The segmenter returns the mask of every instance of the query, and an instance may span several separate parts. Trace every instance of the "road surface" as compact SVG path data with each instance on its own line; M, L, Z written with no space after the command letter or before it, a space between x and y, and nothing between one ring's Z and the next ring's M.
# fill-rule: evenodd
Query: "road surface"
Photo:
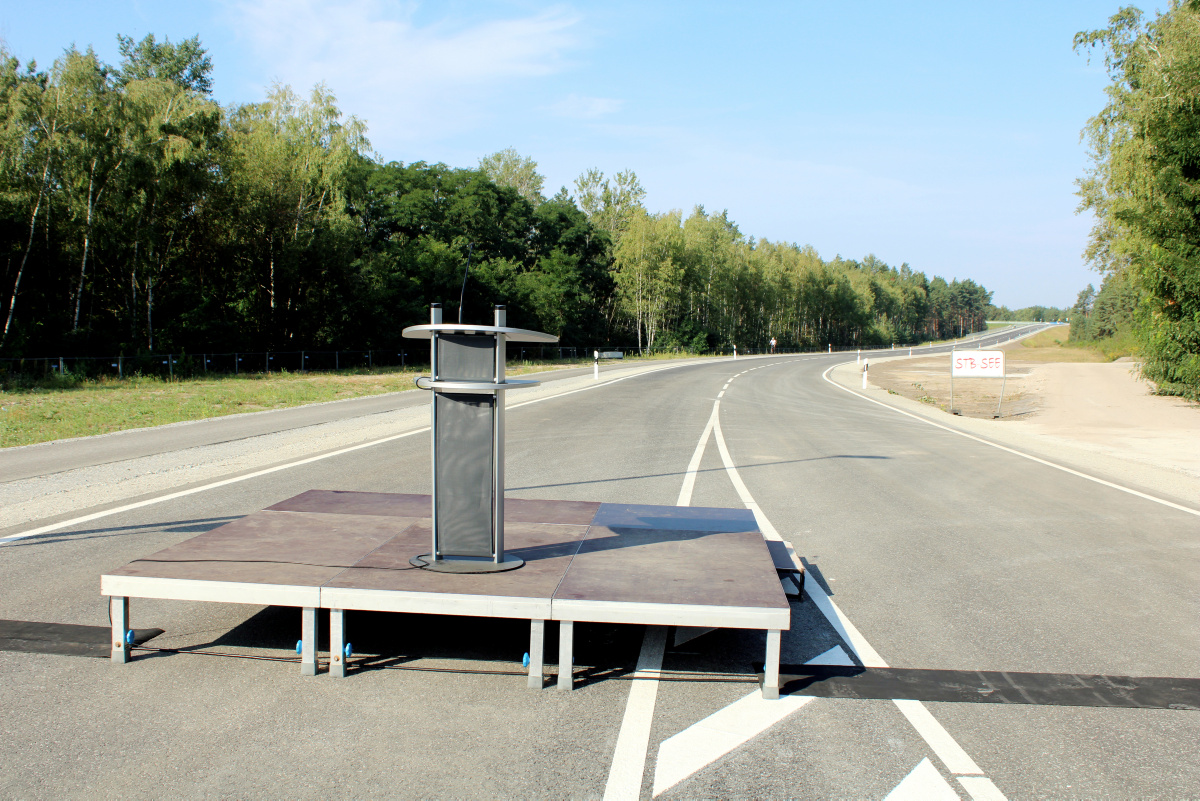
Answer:
M141 652L123 668L98 658L0 650L0 796L357 796L609 798L628 797L959 798L1182 797L1200 793L1200 711L818 698L757 702L753 662L762 652L761 634L720 630L666 649L660 672L634 673L652 636L635 626L577 626L575 655L584 677L575 693L526 690L521 663L528 624L488 620L349 614L350 639L370 667L344 679L301 677L293 662L300 615L293 609L133 600L132 626L165 630L149 644L178 651ZM814 598L795 605L782 660L796 666L815 659L904 668L1127 676L1200 677L1198 516L972 440L857 397L822 376L846 354L809 354L682 364L526 404L514 397L508 416L507 484L512 497L737 507L749 504L806 559ZM428 493L429 435L416 433L184 494L161 492L135 508L111 507L104 515L21 538L47 524L37 519L5 530L0 556L0 620L106 626L100 573L310 488ZM104 457L87 439L63 464ZM557 653L552 625L546 653Z

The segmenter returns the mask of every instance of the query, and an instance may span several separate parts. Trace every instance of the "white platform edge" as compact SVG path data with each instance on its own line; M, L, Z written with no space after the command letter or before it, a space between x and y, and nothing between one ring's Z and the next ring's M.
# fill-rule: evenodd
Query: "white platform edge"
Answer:
M549 619L552 608L550 599L519 597L347 588L334 588L326 587L321 590L320 607L333 609L453 615L523 619Z
M157 577L101 575L101 594L110 597L133 597L172 600L221 602L316 608L320 606L321 588L317 586L286 585L178 579Z
M789 630L791 621L791 608L774 609L755 607L735 607L729 606L581 600L553 600L551 619L563 621L616 623L772 630Z

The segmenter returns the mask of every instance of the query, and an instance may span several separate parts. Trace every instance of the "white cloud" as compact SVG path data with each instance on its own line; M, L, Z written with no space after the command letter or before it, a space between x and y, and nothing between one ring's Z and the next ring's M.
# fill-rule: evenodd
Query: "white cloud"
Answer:
M417 4L394 5L372 0L237 0L230 7L232 23L266 70L259 84L277 80L291 85L302 94L322 80L337 94L341 108L369 122L372 142L378 148L435 139L479 124L498 95L518 84L554 74L567 66L566 55L576 44L577 16L560 7L519 18L467 22L445 19L432 24L417 25Z
M581 96L573 93L550 107L550 111L558 116L579 119L595 119L619 111L625 101L618 99Z

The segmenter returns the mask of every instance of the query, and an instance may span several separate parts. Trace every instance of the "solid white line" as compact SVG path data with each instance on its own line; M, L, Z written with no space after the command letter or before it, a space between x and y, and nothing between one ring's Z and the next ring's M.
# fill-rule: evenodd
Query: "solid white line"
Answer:
M920 701L913 700L895 699L894 703L927 743L951 773L958 775L979 775L984 773L979 767Z
M311 457L256 471L243 475L221 480L192 488L58 522L8 536L0 539L0 546L13 541L51 532L132 510L252 479L284 470L330 458L354 451L421 433L430 430L426 427L374 440Z
M956 774L981 774L980 769L919 701L900 700L895 702L937 756ZM805 582L811 588L810 597L866 667L887 667L886 663L816 582ZM754 513L765 536L769 530L774 538L782 539L753 498L734 464L725 441L718 416L713 429L718 448L727 472L740 498Z
M683 484L675 506L690 506L691 499L698 470L707 444L711 435L717 415L719 404L715 404L713 411L708 420L685 473Z
M175 492L50 524L0 538L0 546L22 539L52 532L84 523L186 496L244 481L362 449L389 442L416 434L429 431L429 426L361 443L341 449L230 478ZM551 399L607 386L626 380L663 371L697 364L697 362L688 362L683 364L671 365L631 375L506 407L510 410Z
M637 668L630 690L603 797L604 801L622 801L639 798L643 779L658 686L658 677L661 671L666 641L666 626L653 626L646 628Z
M638 672L629 693L604 795L604 801L615 801L619 799L637 799L640 795L649 745L649 738L657 696L658 674L661 669L665 649L666 633L665 627L647 627L639 659ZM703 430L687 468L676 506L690 506L696 478L706 447L718 418L719 400L717 400Z
M884 408L943 430L1038 463L1122 492L1190 514L1200 517L1200 510L1185 506L1103 479L973 435L879 401L843 386L829 378L828 373L837 367L850 362L847 362L829 367L821 376L824 380L837 388Z
M805 578L805 592L842 638L851 648L864 667L875 668L884 668L889 666L869 643L861 633L826 593L816 580Z

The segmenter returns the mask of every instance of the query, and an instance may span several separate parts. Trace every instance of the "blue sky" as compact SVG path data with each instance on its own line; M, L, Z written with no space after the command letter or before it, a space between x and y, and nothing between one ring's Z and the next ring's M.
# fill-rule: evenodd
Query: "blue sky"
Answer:
M259 100L274 80L304 92L323 79L337 95L343 111L367 121L372 146L384 159L475 166L481 156L510 146L538 161L550 194L589 168L637 171L652 210L726 209L747 236L814 245L824 258L875 256L949 278L972 278L994 291L997 305L1071 305L1079 289L1100 279L1080 258L1092 219L1075 214L1074 182L1087 164L1079 130L1103 106L1104 66L1071 52L1073 33L1102 26L1121 2L900 3L860 2L667 3L393 2L382 0L200 0L190 3L48 1L0 6L0 34L11 53L47 65L73 42L117 63L116 34L181 38L198 34L214 60L214 96L224 104Z

